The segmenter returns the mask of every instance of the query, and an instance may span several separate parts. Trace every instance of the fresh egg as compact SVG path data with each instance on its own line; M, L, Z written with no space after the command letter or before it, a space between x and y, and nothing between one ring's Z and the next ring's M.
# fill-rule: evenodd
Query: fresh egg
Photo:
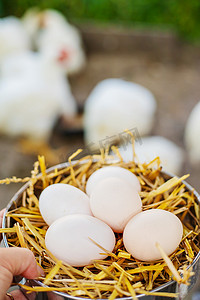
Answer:
M92 174L89 178L86 185L86 192L89 196L90 195L93 189L100 181L105 179L109 177L116 177L122 179L126 181L131 185L139 192L141 191L141 186L137 176L130 171L124 168L116 166L108 166L100 169L99 169Z
M132 216L138 213L142 210L142 204L141 199L136 189L126 181L115 177L111 177L100 181L93 189L90 196L90 204L91 210L94 216L103 221L107 224L116 232L122 232L126 224Z
M150 209L142 212L134 216L127 224L124 230L123 237L124 246L129 253L135 258L139 260L146 261L152 261L157 260L162 258L160 253L156 246L158 242L168 256L169 255L176 250L182 238L183 232L183 227L181 222L177 216L170 212L160 209Z
M76 214L92 215L89 202L89 197L83 192L79 189L71 185L67 184L57 183L59 184L53 184L44 189L41 194L39 198L39 206L40 212L43 218L48 225L50 225L59 218L67 215Z
M84 266L90 264L93 260L106 258L107 254L98 246L99 245L108 251L111 253L115 245L115 236L111 228L106 224L100 220L92 216L76 214L77 215L69 215L61 218L55 221L48 229L46 233L45 239L45 243L48 250L56 257L66 263L70 265L75 267ZM93 242L96 242L98 245L97 245Z

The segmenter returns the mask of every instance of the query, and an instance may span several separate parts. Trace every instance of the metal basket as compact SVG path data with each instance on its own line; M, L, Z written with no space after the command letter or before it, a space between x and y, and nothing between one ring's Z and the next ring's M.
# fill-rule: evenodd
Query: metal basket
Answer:
M184 299L188 293L193 287L197 281L198 277L200 273L200 251L195 258L190 266L193 268L194 275L190 279L190 286L183 284L179 284L175 281L171 281L152 290L152 292L159 292L178 293L178 299ZM5 211L3 218L2 228L6 228L6 213L11 209L14 204L18 202L21 197L23 192L28 188L29 184L28 182L16 193L8 204ZM87 298L72 296L62 292L52 292L56 295L56 300L60 298L61 299L67 299L82 300ZM136 297L139 298L145 298L145 300L162 299L174 299L174 298L155 296L141 294ZM56 167L59 170L68 167L70 163L64 163L57 165L48 169L47 173L53 172ZM36 280L27 280L23 279L23 283L25 282L29 285L33 285L44 286L43 283ZM187 182L183 181L186 187L189 191L193 191L194 194L198 200L200 205L200 196ZM39 292L39 299L48 299L47 293L43 292ZM6 236L3 232L3 240L5 247L9 247ZM161 173L167 178L173 177L172 174L165 172ZM131 300L133 297L124 297L115 299L124 300ZM22 291L28 300L30 298L23 289ZM101 300L100 298L96 300Z

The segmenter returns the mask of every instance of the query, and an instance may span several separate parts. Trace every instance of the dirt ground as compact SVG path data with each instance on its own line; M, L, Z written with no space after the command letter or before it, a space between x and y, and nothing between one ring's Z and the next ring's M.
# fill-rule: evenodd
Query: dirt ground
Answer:
M101 80L111 77L117 77L138 83L150 89L157 99L158 107L154 128L152 134L161 135L170 139L185 149L183 137L186 121L193 107L200 99L200 52L198 47L187 45L181 42L173 36L167 34L138 32L130 32L112 29L107 31L93 28L82 28L82 31L88 59L86 68L78 75L71 77L70 81L73 93L81 107L94 86ZM0 136L0 178L9 177L14 175L21 177L29 175L31 169L36 158L36 155L26 155L20 152L19 141L15 139L14 140L4 136ZM58 125L52 136L50 143L55 148L64 147L59 154L57 163L64 161L68 154L80 147L84 147L83 136L81 133L69 133ZM186 161L181 174L190 173L191 175L188 181L193 186L200 192L200 165L193 168L188 161L186 152ZM0 209L6 205L20 185L13 184L8 186L0 186Z

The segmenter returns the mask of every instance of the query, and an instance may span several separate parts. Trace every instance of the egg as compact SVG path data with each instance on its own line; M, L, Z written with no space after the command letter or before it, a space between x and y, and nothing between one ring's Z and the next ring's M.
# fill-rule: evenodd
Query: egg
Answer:
M116 232L122 232L126 224L130 218L134 215L138 213L142 210L142 203L139 195L136 189L126 181L115 177L111 177L100 181L93 189L90 196L90 204L91 210L94 216L103 221L107 224Z
M124 168L116 166L109 166L99 169L92 174L89 178L86 185L86 192L89 196L90 195L93 189L100 181L105 179L109 177L116 177L122 179L123 179L129 183L131 185L139 192L141 191L141 186L137 176L130 171Z
M123 235L123 239L124 245L127 251L132 254L133 257L139 260L146 261L152 261L157 260L162 258L160 253L156 246L158 242L168 256L169 255L176 250L182 238L183 232L183 227L181 222L177 216L170 212L160 209L150 209L142 212L133 217L127 224L124 230Z
M81 214L92 215L89 202L89 197L83 192L79 189L71 185L67 184L57 183L58 184L53 184L44 189L41 194L39 198L39 206L40 212L43 218L48 225L52 224L56 220L61 217L68 215L75 214Z
M115 236L111 228L106 224L100 220L92 216L76 214L74 215L70 215L61 218L55 221L48 229L46 233L45 239L45 243L48 250L60 260L72 266L78 267L87 265L93 262L91 260L99 259L103 259L107 257L107 254L98 246L99 245L108 251L111 253L115 245ZM95 241L98 245L97 245L92 241ZM103 255L100 253L104 253Z

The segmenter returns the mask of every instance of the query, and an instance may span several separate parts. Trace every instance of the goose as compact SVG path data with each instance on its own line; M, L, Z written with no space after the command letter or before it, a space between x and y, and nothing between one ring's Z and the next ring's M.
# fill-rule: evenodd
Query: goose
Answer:
M55 123L59 116L63 116L71 118L75 115L77 109L75 100L70 89L70 86L62 70L61 62L59 60L51 61L41 54L30 51L19 55L15 54L14 57L9 56L4 62L1 72L0 85L0 108L0 132L12 136L24 136L30 138L28 139L47 141L50 136Z
M185 157L185 154L183 149L170 140L162 136L147 136L140 139L136 140L135 145L135 151L137 159L141 163L148 163L158 156L160 157L161 163L163 170L178 176L182 170ZM133 149L131 143L127 143L119 146L119 151L124 161L127 162L133 160Z
M0 64L4 59L5 57L11 54L18 53L20 53L28 50L31 48L31 44L29 36L21 22L18 18L11 16L9 17L1 18L0 21Z
M194 166L200 164L200 143L199 139L200 133L200 100L194 107L191 112L186 123L184 135L184 139L187 151L188 151L190 163Z
M114 140L118 140L122 132L126 129L135 130L142 136L150 133L154 123L154 118L157 106L156 101L152 93L144 87L135 83L116 78L110 78L104 80L97 84L88 97L85 103L84 110L84 120L83 122L85 145L93 145L97 147L101 146L102 141L111 142Z
M23 18L23 23L26 29L29 33L32 38L36 50L50 57L54 58L58 56L58 53L61 53L60 58L61 62L63 59L63 69L66 74L70 74L79 72L85 65L86 62L85 55L82 45L82 40L78 29L71 25L61 13L53 9L49 9L42 11L35 10L31 9L26 12Z
M23 76L26 77L27 75L31 76L31 73L35 74L38 70L39 66L41 63L41 58L40 54L35 52L29 51L24 51L26 52L18 53L13 53L5 57L5 58L0 65L0 78L1 80L14 78Z

